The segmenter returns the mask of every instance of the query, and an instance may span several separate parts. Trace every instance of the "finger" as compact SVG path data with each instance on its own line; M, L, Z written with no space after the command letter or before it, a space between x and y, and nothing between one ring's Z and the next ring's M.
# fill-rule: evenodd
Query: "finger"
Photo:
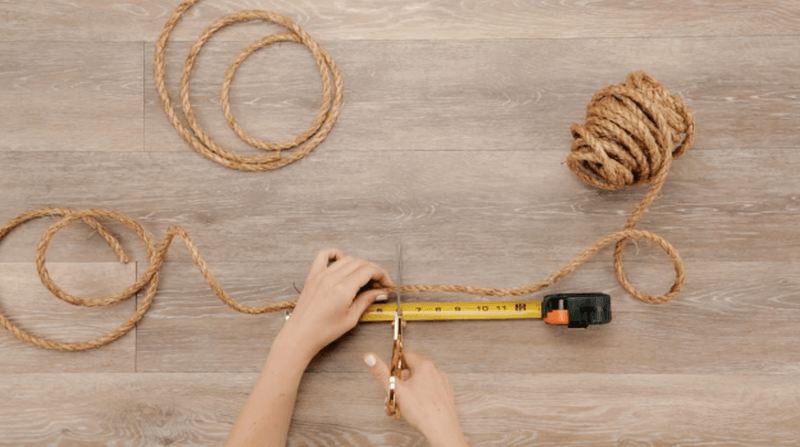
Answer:
M389 290L385 289L380 289L381 285L380 284L376 282L372 282L368 287L371 289L377 290L381 290L384 292L383 293L377 296L375 300L375 302L384 302L388 301L389 297Z
M348 313L351 319L356 323L366 311L369 306L376 301L379 296L386 296L387 292L381 289L374 289L363 292L356 297Z
M323 271L327 268L328 264L331 260L336 260L340 259L344 256L342 252L338 249L332 248L334 249L329 249L320 251L317 255L315 259L312 264L311 272L309 276L312 274L318 274Z
M345 280L350 285L355 286L356 290L372 282L376 282L387 288L393 288L394 285L388 273L382 268L372 263L367 263L354 270Z
M381 384L384 390L388 392L389 386L390 371L387 366L378 356L373 353L369 353L364 356L364 361L373 377Z
M336 278L344 278L350 275L354 271L366 263L363 259L356 258L349 256L344 256L329 267L327 273L331 275L335 275Z

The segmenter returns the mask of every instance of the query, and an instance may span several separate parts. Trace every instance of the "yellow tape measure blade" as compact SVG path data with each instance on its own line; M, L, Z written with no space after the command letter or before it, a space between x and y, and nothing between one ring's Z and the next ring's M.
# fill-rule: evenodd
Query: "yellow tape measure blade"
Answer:
M515 319L537 319L542 318L541 311L541 301L501 301L499 302L461 302L439 303L405 303L401 305L404 320L411 321L466 320ZM378 303L371 305L359 321L368 322L393 321L397 306L392 303Z

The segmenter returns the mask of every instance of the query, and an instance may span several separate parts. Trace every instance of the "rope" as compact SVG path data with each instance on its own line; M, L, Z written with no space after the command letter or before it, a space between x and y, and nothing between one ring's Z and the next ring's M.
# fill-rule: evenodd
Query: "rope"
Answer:
M107 334L90 341L82 342L59 342L37 336L25 331L14 324L0 312L0 324L16 337L24 342L47 349L66 351L81 351L104 346L116 340L132 329L142 318L148 310L155 296L160 278L160 271L169 246L176 236L180 237L189 251L196 265L211 288L223 302L238 312L250 314L257 314L294 308L294 301L253 307L240 304L228 296L218 283L202 258L197 247L184 229L178 226L170 226L159 248L157 248L152 238L140 224L124 214L102 209L75 210L59 207L46 207L26 212L10 220L0 230L0 240L16 227L32 219L47 216L63 216L47 229L38 243L36 258L37 271L44 286L58 298L70 304L91 307L108 305L126 300L147 286L146 292L143 300L133 315L119 327ZM99 298L90 299L78 297L67 293L53 282L45 265L47 248L54 235L60 230L71 223L80 220L96 230L112 248L122 263L128 263L129 259L115 237L95 219L99 218L110 219L121 223L131 229L141 240L146 248L150 264L148 269L131 286L116 294Z
M648 230L633 229L662 188L670 169L672 160L684 154L694 141L695 123L693 114L681 99L669 93L666 88L644 72L639 71L628 75L625 83L607 87L597 92L587 106L586 125L573 124L571 129L574 140L567 161L569 168L584 182L607 191L645 183L653 184L629 218L623 230L603 237L549 277L537 283L515 288L498 289L445 284L402 287L402 292L452 292L488 296L518 296L530 294L550 286L570 273L595 253L610 243L615 242L614 263L615 274L622 287L631 295L644 302L658 304L671 300L681 291L685 280L684 265L676 249L662 237ZM640 292L627 279L622 264L622 254L627 241L645 239L656 243L672 259L676 277L668 292L660 296L653 296Z
M265 171L282 167L305 156L324 140L333 127L342 105L342 81L340 71L327 51L316 43L303 29L286 17L272 12L256 10L240 11L222 17L209 26L194 43L184 64L180 86L181 105L189 128L182 122L171 101L165 82L165 62L164 57L170 34L185 12L200 0L185 0L169 17L158 39L155 54L155 80L160 100L170 122L187 143L204 156L226 167L246 171ZM310 50L316 62L322 80L323 96L319 113L308 129L293 139L280 143L272 143L258 140L252 137L238 124L231 111L229 100L229 90L237 69L250 54L259 49L276 42L294 42L303 44ZM207 135L198 122L191 104L189 89L192 72L196 58L204 44L219 30L235 22L261 20L281 25L291 31L267 36L246 47L231 64L224 77L221 92L223 112L230 126L239 137L252 146L273 152L269 154L243 155L232 152L218 145ZM295 149L287 157L282 156L281 151Z
M626 83L605 88L597 93L587 107L587 123L571 127L574 140L566 164L584 182L608 190L615 190L627 185L652 183L651 188L629 218L623 230L605 236L545 280L522 287L499 289L446 284L405 286L400 289L406 293L437 292L453 292L489 296L517 296L530 294L553 284L570 273L595 253L615 241L614 265L617 278L624 289L639 300L656 304L668 301L678 294L684 283L684 265L676 249L667 241L653 232L634 228L663 186L673 158L679 157L691 146L694 136L694 116L680 99L672 95L661 85L643 72L629 74ZM63 216L45 231L37 247L36 266L43 285L60 299L71 304L91 307L108 305L128 299L147 285L145 297L131 318L108 334L87 342L59 342L34 335L18 327L0 312L0 324L21 341L43 348L66 351L80 351L104 346L116 340L129 331L140 321L151 305L157 290L161 270L169 246L176 236L181 238L209 286L224 303L238 312L256 314L295 308L296 299L260 306L244 306L229 297L215 279L186 230L178 226L170 226L159 248L141 225L126 215L103 209L76 210L52 207L30 211L13 218L0 229L0 242L10 231L29 220L45 216ZM146 248L150 265L135 283L119 293L105 297L90 299L78 297L65 292L52 281L45 265L46 250L53 236L61 229L73 222L80 220L98 232L111 247L123 263L128 263L128 257L115 237L98 222L98 218L115 220L126 226L139 236ZM657 243L673 261L676 277L674 284L666 294L659 296L647 295L634 288L626 278L622 265L622 254L626 241L644 239Z

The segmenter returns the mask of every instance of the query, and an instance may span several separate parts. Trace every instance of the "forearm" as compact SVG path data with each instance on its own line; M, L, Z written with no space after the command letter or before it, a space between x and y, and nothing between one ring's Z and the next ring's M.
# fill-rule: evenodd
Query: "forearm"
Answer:
M302 376L312 356L307 349L301 348L289 334L282 330L275 339L262 372L235 424L226 443L227 447L276 446L284 446L295 405L297 393Z
M241 413L237 419L226 443L228 447L285 446L302 374L315 354L322 348L338 338L357 324L359 318L378 295L386 293L386 288L394 287L386 271L375 265L359 259L344 256L338 249L322 250L315 259L292 315L274 341L263 370ZM379 284L384 288L361 291L365 286Z

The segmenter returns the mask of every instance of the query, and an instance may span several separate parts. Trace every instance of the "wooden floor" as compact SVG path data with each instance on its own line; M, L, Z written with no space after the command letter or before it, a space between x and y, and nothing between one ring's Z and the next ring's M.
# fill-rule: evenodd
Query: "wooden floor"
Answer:
M331 53L343 74L345 104L331 135L305 159L273 172L247 173L226 169L199 156L172 129L158 101L153 75L155 40L178 0L25 0L0 3L0 222L37 207L108 208L130 215L159 240L173 223L188 229L224 289L243 304L259 304L295 298L316 252L332 246L396 270L395 245L403 242L406 284L451 283L500 287L520 286L543 279L597 239L620 229L647 187L607 193L582 184L566 167L571 123L583 122L586 104L597 89L622 82L629 71L646 70L697 113L696 145L675 164L663 191L640 225L672 241L687 264L687 285L677 300L658 306L637 302L617 285L608 248L547 292L599 291L613 295L612 324L573 331L533 321L411 323L406 346L431 359L451 377L466 438L474 446L659 446L800 446L800 4L795 0L532 2L202 0L177 27L167 51L168 85L175 99L182 61L196 36L219 16L242 9L266 9L292 18ZM220 446L248 395L283 319L282 315L246 316L224 306L207 287L180 243L168 255L155 305L136 328L111 346L85 353L51 352L29 346L0 332L0 446ZM362 324L316 358L303 379L289 445L425 445L423 437L408 425L383 416L383 394L360 361L367 350L388 358L392 335L389 324ZM242 66L232 88L233 110L243 127L258 137L278 142L300 133L314 117L320 101L320 79L308 50L286 42L256 52ZM0 243L0 309L15 323L36 334L64 341L88 340L110 331L135 311L133 299L107 308L75 308L56 299L39 282L34 262L37 241L53 219L39 219L13 232ZM147 254L132 232L111 224L134 261L124 266L89 227L73 225L57 235L48 253L48 267L59 286L77 294L99 296L120 291L147 268ZM215 139L237 151L251 154L227 127L218 104L221 75L242 47L278 27L249 23L221 31L201 52L191 90L199 121ZM634 285L651 294L663 294L673 282L671 262L658 248L643 243L628 249L625 266ZM408 298L423 301L481 299L455 295L421 295Z

